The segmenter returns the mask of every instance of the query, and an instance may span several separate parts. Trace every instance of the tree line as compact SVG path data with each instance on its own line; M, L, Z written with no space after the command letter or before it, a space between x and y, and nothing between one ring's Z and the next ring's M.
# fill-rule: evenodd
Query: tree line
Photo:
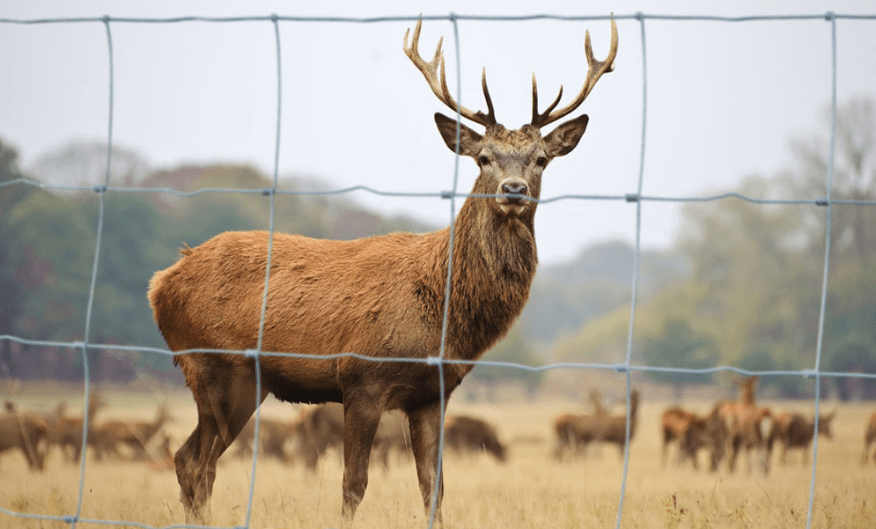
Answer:
M633 364L683 368L707 368L725 364L752 371L793 371L814 368L821 335L821 371L876 374L876 206L868 203L876 200L876 112L871 99L857 98L838 107L833 177L830 198L836 202L829 208L814 201L828 197L829 141L825 134L791 139L792 167L773 176L751 175L732 191L757 200L806 201L800 204L762 204L735 198L688 203L682 207L679 233L672 251L684 257L691 267L689 276L645 297L638 307L633 352ZM578 357L616 361L621 351L626 349L629 305L586 324L555 347L558 359ZM761 385L778 396L793 397L813 394L813 381L799 376L762 377ZM876 384L857 378L840 377L821 381L841 398L876 398ZM652 372L650 378L675 385L679 393L688 385L712 382L715 377L707 375ZM822 287L826 264L828 268L824 323L820 325ZM727 190L717 190L704 196L716 196ZM826 263L827 237L831 255Z
M749 175L733 191L755 199L785 199L805 201L794 205L766 205L733 198L688 203L681 208L681 227L674 245L665 251L642 253L632 363L636 365L705 369L722 364L757 371L813 369L820 335L822 371L876 373L876 205L835 202L831 209L812 201L827 196L828 140L823 134L791 140L792 166L778 175ZM13 180L37 180L19 167L17 150L0 140L0 334L58 342L83 342L101 196L93 191L53 191ZM191 197L164 193L111 191L106 194L102 238L88 343L165 348L144 296L152 273L173 263L182 244L194 246L224 230L267 228L269 198L257 193L204 192ZM632 250L616 244L597 247L581 253L589 261L542 267L521 321L485 359L536 366L548 361L623 362L626 352L630 311L629 282ZM433 228L408 218L385 218L342 198L322 195L276 195L275 229L315 237L348 239L398 230L425 231ZM832 200L856 202L876 200L876 114L872 100L859 97L841 106L837 118ZM270 179L252 166L224 164L153 170L136 153L119 149L113 151L112 184L183 191L237 188L260 190L271 186ZM83 362L79 351L0 340L0 375L26 379L82 380ZM88 353L93 380L125 381L146 375L179 377L166 354L96 350ZM46 156L35 165L55 185L71 174L76 186L98 181L106 149L76 144ZM535 392L545 373L479 365L471 380L487 383L511 379ZM778 396L810 396L814 383L800 376L763 377L760 385ZM876 398L876 385L851 377L823 381L842 398ZM652 381L674 385L679 393L691 385L716 382L716 376L649 372ZM819 324L830 212L830 255L824 325ZM291 178L283 188L311 190L315 183Z

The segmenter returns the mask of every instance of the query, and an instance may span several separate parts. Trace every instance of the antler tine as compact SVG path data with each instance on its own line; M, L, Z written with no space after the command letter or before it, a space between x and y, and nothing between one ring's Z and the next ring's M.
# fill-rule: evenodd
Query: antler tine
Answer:
M603 74L614 70L614 60L616 56L618 47L618 37L616 24L612 16L611 23L611 38L610 49L605 60L599 62L593 54L589 30L585 33L585 52L588 64L588 75L580 92L569 104L553 112L562 94L562 87L560 91L560 96L542 113L538 113L535 79L533 75L533 114L532 125L540 128L560 119L572 112L580 106Z
M561 99L563 92L563 85L560 86L558 95L555 99L540 116L538 112L538 101L537 84L535 72L533 72L532 79L533 86L532 91L533 96L532 109L532 124L536 125L538 121L546 116L557 106Z
M488 110L488 113L486 117L491 124L496 124L497 122L495 117L494 110L487 84L486 75L486 71L485 66L482 70L482 88L485 98ZM478 112L479 115L482 115L482 112Z
M420 55L418 48L422 19L418 19L410 45L408 46L409 29L405 32L403 48L404 52L424 76L429 86L438 99L454 111L458 110L461 116L481 125L488 126L497 124L493 110L492 102L486 84L485 70L482 77L482 84L488 108L488 115L480 111L475 112L458 105L450 93L447 84L445 66L442 49L443 37L439 39L433 59L427 63Z

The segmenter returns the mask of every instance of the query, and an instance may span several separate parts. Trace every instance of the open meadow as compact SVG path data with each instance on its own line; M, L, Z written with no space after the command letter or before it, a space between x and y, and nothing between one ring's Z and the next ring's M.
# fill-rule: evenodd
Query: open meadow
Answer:
M591 446L586 457L559 462L553 458L553 419L561 413L580 412L581 405L567 402L544 402L471 405L452 401L448 413L474 415L492 422L509 451L505 464L485 454L470 457L448 454L445 460L444 524L449 528L568 528L615 527L624 464L616 445ZM799 450L790 452L787 464L781 465L775 452L770 475L748 470L744 454L736 471L707 472L704 458L697 472L689 465L661 464L660 415L669 403L643 400L638 417L638 426L631 444L622 526L639 528L694 527L805 527L811 476L811 452L805 463ZM876 517L876 464L861 465L865 424L876 405L823 403L823 411L837 410L832 439L820 438L812 527L871 528ZM111 458L99 462L89 453L84 478L81 519L115 520L162 527L185 522L175 473L159 452L144 461L127 461ZM257 466L250 526L256 528L290 527L311 528L340 527L342 464L338 453L330 452L311 473L304 466L261 457ZM44 473L31 471L19 451L0 453L0 507L14 512L58 516L75 515L80 483L80 465L65 461L58 450L49 453ZM356 516L354 527L361 529L426 527L412 458L391 458L387 469L373 463L367 492ZM174 451L195 425L195 407L187 391L161 396L107 392L108 406L98 415L97 422L118 417L151 420L162 400L168 404L172 419L164 428ZM253 460L233 457L233 447L220 461L212 502L212 525L224 527L244 526ZM22 518L0 513L0 528L59 528L71 525L53 520ZM262 409L263 416L292 421L301 408L269 400ZM30 396L17 401L22 410L50 412L59 399ZM811 402L762 402L774 409L809 413ZM81 412L81 396L70 395L69 413ZM690 408L705 411L710 403L690 403ZM75 527L107 527L81 522ZM612 412L621 413L621 406L616 403Z

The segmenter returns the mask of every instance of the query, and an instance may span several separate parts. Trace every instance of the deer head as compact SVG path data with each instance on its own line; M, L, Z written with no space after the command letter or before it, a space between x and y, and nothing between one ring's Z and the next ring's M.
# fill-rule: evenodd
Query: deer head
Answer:
M475 112L456 104L447 87L441 38L431 61L427 62L419 55L418 46L422 20L417 21L410 47L408 43L409 29L404 36L404 52L421 72L437 98L462 117L485 127L485 133L481 135L464 125L439 113L435 113L435 121L446 144L452 151L474 158L481 169L472 193L496 195L495 206L501 213L514 217L534 214L535 201L540 197L541 174L553 158L567 154L574 149L585 131L589 119L586 114L563 123L545 136L540 133L542 128L570 114L581 105L602 75L613 70L613 62L617 53L618 39L616 24L612 18L611 24L612 32L610 50L605 61L597 61L593 55L589 32L585 35L585 50L589 68L587 77L580 92L567 106L557 109L563 93L561 87L558 95L542 114L538 110L537 84L533 73L531 122L515 130L509 130L497 122L487 84L485 69L482 73L482 86L488 112ZM459 128L459 142L457 145L457 124Z

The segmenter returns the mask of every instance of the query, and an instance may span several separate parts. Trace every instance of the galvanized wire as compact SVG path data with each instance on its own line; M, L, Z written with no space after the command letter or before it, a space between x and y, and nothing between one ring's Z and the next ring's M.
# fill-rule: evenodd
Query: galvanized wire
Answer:
M821 369L824 328L831 247L831 216L835 205L863 207L876 205L876 200L832 199L837 101L837 20L876 20L876 16L827 13L822 15L766 15L733 17L644 14L615 15L614 19L639 21L642 50L642 117L638 183L636 192L623 195L595 195L565 194L539 200L543 205L560 201L620 201L636 203L636 222L630 315L625 362L618 364L565 362L531 366L509 362L453 360L444 357L451 285L456 209L456 198L481 198L494 196L458 192L459 152L454 163L452 189L428 193L408 193L357 186L324 191L293 191L280 189L278 181L282 99L280 22L342 23L376 23L423 20L449 20L453 27L457 63L457 122L461 121L461 84L459 30L459 21L516 22L538 20L578 21L607 20L611 16L571 16L540 14L514 16L446 15L390 17L309 17L279 16L142 18L134 17L86 17L31 19L0 18L0 24L30 25L100 23L106 31L109 60L109 99L106 173L102 186L50 185L26 178L0 183L0 187L19 185L59 191L94 191L100 195L95 248L82 342L64 342L28 339L20 336L0 335L0 340L29 345L82 350L84 367L85 417L82 442L86 446L90 385L89 350L123 351L177 356L191 352L245 354L256 363L256 425L251 477L244 527L250 524L257 464L261 385L259 359L268 355L292 358L314 358L311 354L262 351L274 234L275 195L335 195L361 191L377 195L403 197L439 197L449 200L451 242L445 290L444 320L438 356L425 359L397 358L377 359L348 352L318 357L327 360L349 357L371 362L426 362L437 367L442 401L445 397L443 370L445 364L483 365L537 372L558 369L580 369L614 371L625 374L627 418L623 473L615 527L621 526L628 472L631 404L631 373L635 371L698 374L730 372L742 375L781 376L800 376L815 380L815 429L819 419L822 377L876 379L876 373L829 372ZM647 86L647 42L644 23L648 20L702 21L737 23L814 20L827 20L831 30L831 113L829 162L824 197L804 199L764 199L731 192L703 197L649 196L642 195L646 146ZM751 371L729 366L695 369L634 365L633 360L633 342L637 301L641 238L642 203L646 201L680 203L705 202L735 198L758 205L812 205L825 207L826 242L815 363L812 369L794 370ZM114 65L111 24L239 23L253 21L270 22L274 33L277 62L277 110L272 187L267 189L204 188L185 192L167 188L110 187L113 137ZM257 346L254 350L240 351L201 349L171 352L167 350L133 345L109 345L90 342L92 313L104 227L105 198L108 193L155 193L189 197L212 193L261 194L269 197L269 242ZM80 518L87 458L83 449L80 462L79 489L75 514L62 516L22 513L0 508L0 513L10 516L68 523L73 529L79 523L152 527L136 521L97 520ZM807 523L811 528L817 472L818 435L814 437ZM428 526L434 525L442 462L440 454ZM442 453L444 440L442 432L438 445ZM461 130L457 127L457 146ZM445 411L442 405L441 421Z

